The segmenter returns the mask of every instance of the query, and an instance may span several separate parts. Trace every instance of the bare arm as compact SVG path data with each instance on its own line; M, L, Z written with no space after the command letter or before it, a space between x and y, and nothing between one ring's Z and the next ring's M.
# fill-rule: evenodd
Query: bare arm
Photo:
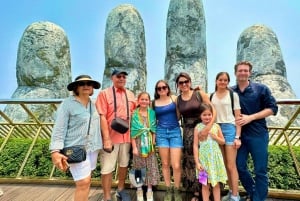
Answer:
M200 134L201 134L200 138L203 140L204 139L206 139L208 134L211 129L214 122L215 122L216 116L216 111L214 107L211 103L207 94L202 91L200 91L201 96L203 101L203 103L210 104L213 110L213 115L212 120L209 124L208 123L205 127L201 132Z
M100 119L101 131L103 143L103 148L108 150L112 150L112 143L111 138L109 134L109 127L108 122L105 116L104 115L100 115Z
M201 165L199 161L198 145L199 141L198 134L198 129L196 128L194 128L194 134L193 149L193 153L194 157L195 165L198 170L201 170L202 169Z
M236 127L236 137L240 137L239 138L241 137L241 126L239 124L235 123ZM241 141L240 139L236 139L235 137L234 144L234 146L237 150L241 145ZM240 117L241 113L240 109L236 109L235 111L234 109L235 119L238 119Z
M181 115L178 109L177 104L177 96L171 95L173 100L174 100L174 101L176 105L176 112L178 120L180 119Z
M134 155L138 156L139 153L136 145L136 140L137 139L133 138L131 140L132 147L132 151Z
M156 134L154 133L152 133L152 140L154 146L156 143Z

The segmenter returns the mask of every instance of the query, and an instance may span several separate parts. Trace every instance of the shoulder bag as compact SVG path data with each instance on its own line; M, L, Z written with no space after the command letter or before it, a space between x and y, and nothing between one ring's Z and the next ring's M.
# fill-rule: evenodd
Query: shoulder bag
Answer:
M117 109L116 96L114 87L112 87L114 99L114 108L115 118L112 120L111 124L111 128L121 134L125 134L128 131L129 127L129 111L128 100L126 90L125 93L126 98L127 114L127 119L125 120L121 118L117 117L116 112L117 114Z

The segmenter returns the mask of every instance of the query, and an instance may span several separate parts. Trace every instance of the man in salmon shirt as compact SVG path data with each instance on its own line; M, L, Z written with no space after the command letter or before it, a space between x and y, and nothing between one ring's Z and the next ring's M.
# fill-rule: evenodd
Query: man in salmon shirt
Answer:
M111 122L116 116L129 121L132 112L136 106L134 94L129 90L125 88L127 72L117 70L113 70L111 77L114 86L102 90L99 94L96 101L96 107L100 116L100 120L103 143L103 149L100 153L101 171L101 176L102 186L104 193L103 201L111 201L112 172L115 170L116 162L118 162L118 187L116 195L118 197L123 201L131 201L129 194L124 190L130 156L130 146L131 148L130 133L129 129L126 133L122 134L116 131L111 128ZM115 115L114 100L114 92L115 90L116 102L116 113Z

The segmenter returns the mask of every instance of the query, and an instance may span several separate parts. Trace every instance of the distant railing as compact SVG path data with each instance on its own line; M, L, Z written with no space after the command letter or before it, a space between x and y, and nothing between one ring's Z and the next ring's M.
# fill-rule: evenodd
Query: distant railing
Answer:
M0 138L4 139L0 147L0 154L10 138L28 138L33 139L30 147L24 159L20 169L18 173L17 178L21 176L24 167L36 142L38 138L44 139L48 139L51 137L51 133L54 123L54 121L45 122L40 120L37 116L36 112L32 112L30 108L31 105L47 105L51 107L55 112L59 104L61 103L62 99L2 99L0 102L0 108L4 108L9 105L19 105L29 117L31 121L25 122L21 122L15 121L7 114L5 114L4 109L0 109ZM295 166L297 170L298 175L300 176L299 162L297 159L293 150L293 146L300 146L300 126L292 126L299 116L300 110L300 99L286 99L284 100L278 100L277 103L281 106L285 105L294 106L294 114L291 115L288 122L278 122L279 125L275 127L271 126L269 127L270 137L270 145L287 145L293 158ZM51 174L51 176L54 170L54 166Z

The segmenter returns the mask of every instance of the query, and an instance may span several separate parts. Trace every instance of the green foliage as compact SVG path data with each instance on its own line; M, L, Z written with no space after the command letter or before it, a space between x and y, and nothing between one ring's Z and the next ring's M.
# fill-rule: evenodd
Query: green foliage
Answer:
M269 146L269 161L268 165L269 187L271 188L282 189L286 190L290 189L291 190L300 190L300 178L297 173L292 157L287 146ZM300 147L293 147L293 148L299 163L300 155ZM248 161L248 166L250 170L251 173L253 173L254 169L252 161L250 157Z
M31 141L30 139L10 139L3 150L0 154L0 176L3 177L16 177L20 167L21 167L24 158L30 145ZM1 145L3 141L1 138Z
M292 157L287 146L270 146L269 149L269 162L268 166L269 180L269 185L271 188L284 189L289 189L300 190L300 178L297 173L296 170ZM293 149L297 156L299 162L300 156L300 148L298 147L293 147Z
M269 146L269 164L268 168L269 180L269 187L274 188L281 189L300 190L300 178L297 174L291 155L287 146ZM0 154L0 177L16 177L32 142L32 139L27 139L13 138L9 140ZM22 177L37 178L49 178L53 167L49 150L49 139L39 139L35 145L21 174ZM59 170L55 169L53 177L63 179L71 179L72 177L69 172L65 173ZM99 179L101 167L99 161L96 168L92 173L92 177ZM300 147L292 147L298 160L300 162ZM253 173L253 164L250 156L248 164L249 168ZM158 163L161 168L161 164L159 154L157 152ZM4 140L0 138L0 145ZM161 175L161 180L163 181L162 173Z
M29 157L25 167L22 174L23 176L36 177L47 177L51 171L52 167L51 157L49 153L49 140L42 139L44 140L38 140L31 153Z

